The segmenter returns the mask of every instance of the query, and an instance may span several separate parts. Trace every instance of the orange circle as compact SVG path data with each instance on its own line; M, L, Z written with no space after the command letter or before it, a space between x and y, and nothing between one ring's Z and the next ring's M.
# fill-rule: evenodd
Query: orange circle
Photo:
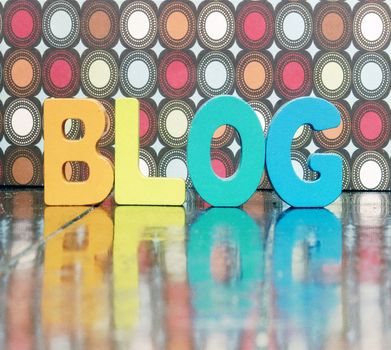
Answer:
M337 139L341 134L343 130L343 120L342 120L339 126L335 128L331 129L329 129L322 131L325 137L331 140Z
M106 38L109 34L111 29L111 22L110 18L106 12L102 11L95 11L91 16L89 20L89 28L91 35L97 39L102 39Z
M217 129L213 136L213 138L219 138L223 136L226 131L227 127L228 126L221 126L221 127Z
M26 88L32 82L34 75L33 67L29 61L25 59L20 59L14 62L11 70L11 74L13 82L19 87L22 88Z
M12 173L15 180L18 184L25 185L29 184L33 178L34 172L34 168L32 163L29 158L23 157L18 157L13 164L12 169Z
M343 34L344 30L344 26L343 19L336 13L328 13L324 18L322 22L322 32L326 39L333 41L340 39Z
M180 40L184 38L187 34L189 30L189 23L187 18L185 14L181 12L177 11L170 14L167 20L167 32L169 36L175 40Z
M244 80L247 86L251 89L255 90L259 89L264 85L266 78L266 72L264 67L260 62L254 61L249 63L248 63L244 70Z

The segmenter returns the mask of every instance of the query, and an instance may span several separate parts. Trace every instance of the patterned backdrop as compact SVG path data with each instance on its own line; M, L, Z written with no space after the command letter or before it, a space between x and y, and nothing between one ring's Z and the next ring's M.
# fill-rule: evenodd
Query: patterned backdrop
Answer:
M223 94L230 94L242 97L255 109L266 133L272 117L281 105L294 98L311 95L326 98L336 105L342 116L341 127L316 134L305 126L298 131L292 145L292 162L298 174L308 180L317 177L307 168L307 157L314 152L337 152L344 160L344 189L390 190L390 32L391 28L390 9L387 1L182 1L40 0L3 0L1 7L1 73L0 175L2 183L13 185L41 185L43 181L42 103L46 97L91 97L101 100L107 111L107 128L99 144L103 154L113 160L114 122L114 97L130 96L141 99L140 126L141 145L140 166L144 174L152 176L182 176L191 185L186 166L186 146L190 123L197 109L211 97ZM216 172L223 177L233 175L240 161L240 139L229 126L216 130L211 157ZM68 163L65 168L67 178L75 182L88 176L88 168L78 163ZM71 119L64 127L68 137L76 139L83 135L83 126ZM270 188L269 180L264 176L261 187Z

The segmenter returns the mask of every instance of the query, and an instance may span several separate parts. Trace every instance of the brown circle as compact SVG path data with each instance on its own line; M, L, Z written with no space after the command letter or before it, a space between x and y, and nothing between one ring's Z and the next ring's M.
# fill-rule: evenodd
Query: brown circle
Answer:
M34 71L31 63L27 60L22 58L23 59L16 60L12 66L11 71L12 80L18 87L25 88L29 85L30 85L33 79L34 75Z
M244 80L247 85L250 89L256 90L260 88L264 85L266 78L266 73L265 68L262 64L262 63L255 61L251 62L249 62L246 66L244 70Z
M170 36L174 39L176 40L180 40L184 38L187 34L189 29L189 23L187 18L185 14L179 11L176 11L169 15L168 19L167 20L167 31Z
M34 167L31 161L31 160L26 157L22 156L22 157L17 158L14 162L12 166L12 173L15 180L18 184L25 185L29 184L32 181L34 173Z
M97 11L96 11L90 16L89 21L89 28L91 35L100 40L106 38L110 33L112 24L109 16L106 12L99 10Z
M220 127L215 131L215 132L213 136L213 138L219 138L223 136L227 129L227 127L228 126L224 125Z
M332 12L325 16L322 22L322 31L325 38L331 41L335 41L340 39L344 33L344 24L343 19L338 13Z

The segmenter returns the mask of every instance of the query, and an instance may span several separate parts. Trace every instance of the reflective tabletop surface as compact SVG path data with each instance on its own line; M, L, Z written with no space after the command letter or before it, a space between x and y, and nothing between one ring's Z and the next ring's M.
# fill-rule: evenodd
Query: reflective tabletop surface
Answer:
M259 192L241 209L211 209L190 191L185 208L161 207L116 207L111 197L98 207L44 207L42 190L2 190L0 197L0 349L92 349L179 350L202 349L208 350L255 349L391 349L391 256L390 193L345 193L337 202L325 209L290 209L272 192Z

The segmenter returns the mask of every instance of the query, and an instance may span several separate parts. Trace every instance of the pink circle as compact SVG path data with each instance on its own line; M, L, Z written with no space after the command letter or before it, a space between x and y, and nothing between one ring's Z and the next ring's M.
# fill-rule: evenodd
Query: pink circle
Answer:
M217 159L213 159L211 163L212 163L212 167L217 176L218 176L221 178L227 178L227 171L225 166L223 162Z
M168 83L172 88L176 89L180 89L184 87L187 83L189 78L189 72L187 67L184 62L180 61L172 61L168 66L166 72L166 78Z
M12 31L16 37L24 39L27 38L32 33L34 25L32 16L31 15L28 11L24 10L18 10L13 16L11 20L11 23Z
M147 114L145 111L141 110L140 113L140 137L144 137L147 133L149 129L150 125L150 122Z
M255 41L259 40L265 35L266 29L266 23L265 19L262 14L255 12L251 12L253 13L248 14L244 22L244 30L246 35L250 40Z
M59 88L63 88L67 87L70 83L72 79L72 68L69 63L65 60L59 60L56 61L51 65L50 70L50 78L52 82L55 86Z
M365 138L369 140L373 140L379 137L382 131L382 127L383 125L382 121L380 117L376 112L370 111L365 113L362 117L360 121L360 129L362 134Z
M285 85L288 89L292 90L296 90L298 89L304 84L305 74L303 67L300 63L296 62L288 62L290 63L286 64L283 70L282 78Z

